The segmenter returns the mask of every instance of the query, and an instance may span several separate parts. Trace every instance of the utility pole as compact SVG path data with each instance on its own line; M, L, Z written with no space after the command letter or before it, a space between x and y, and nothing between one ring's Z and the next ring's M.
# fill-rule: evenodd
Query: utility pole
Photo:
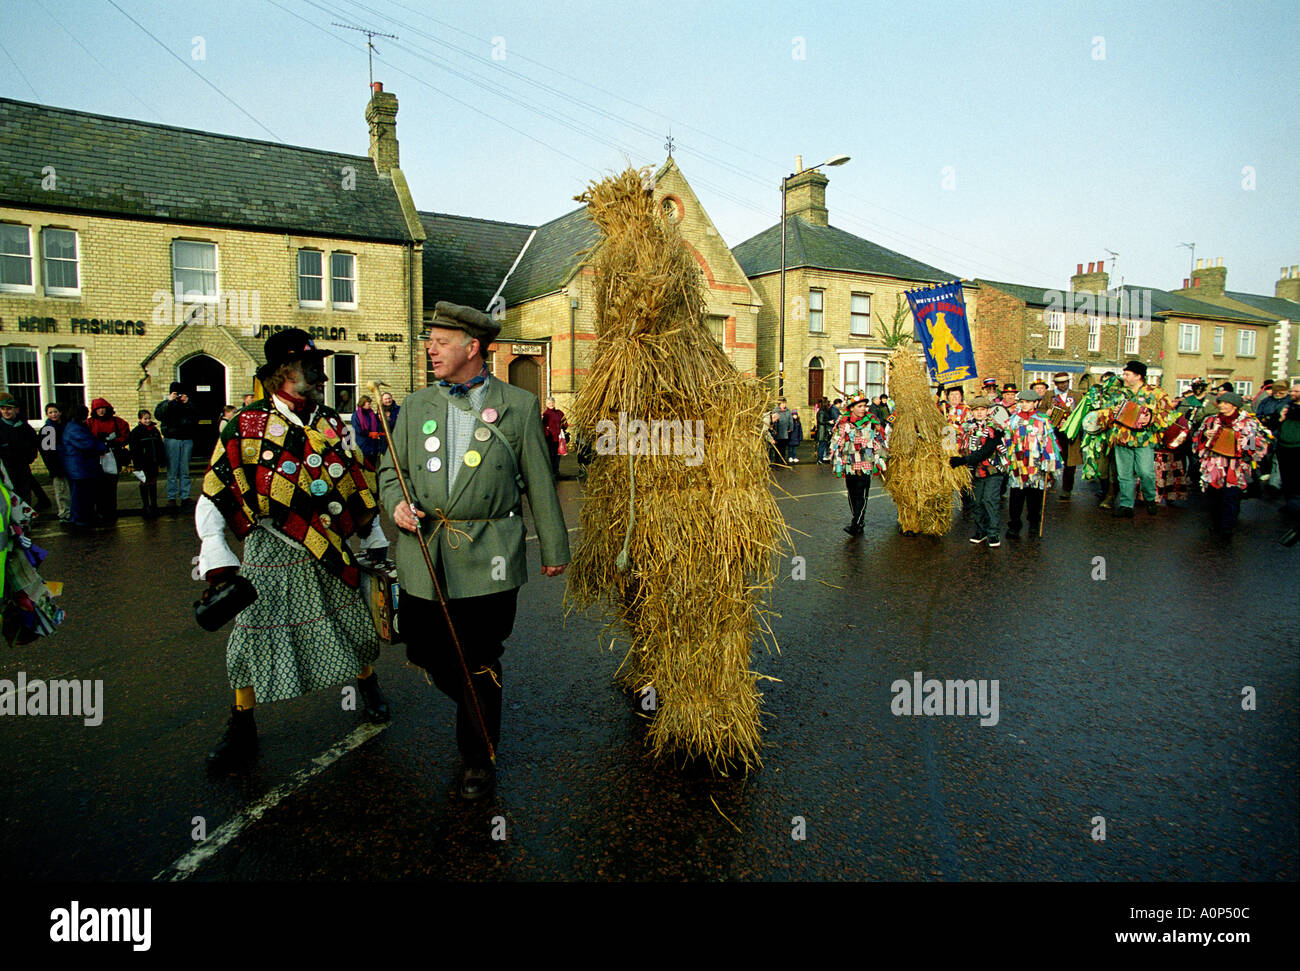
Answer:
M1190 252L1189 263L1189 285L1191 281L1191 274L1194 269L1194 264L1195 242L1183 243L1178 244L1178 247L1189 248Z
M332 22L333 26L349 29L366 34L367 40L369 71L369 80L373 91L373 53L377 50L373 44L373 37L378 36L393 39L398 39L397 35L393 35L351 25L336 22Z

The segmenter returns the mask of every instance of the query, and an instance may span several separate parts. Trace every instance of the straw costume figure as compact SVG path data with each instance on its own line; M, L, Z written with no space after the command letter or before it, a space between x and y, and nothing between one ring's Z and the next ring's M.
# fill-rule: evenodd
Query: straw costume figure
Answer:
M889 461L882 474L885 485L897 507L899 529L906 535L922 533L938 536L946 534L951 527L953 493L969 491L971 484L970 469L964 466L953 468L948 461L951 456L958 454L955 436L941 411L935 407L922 358L909 344L903 320L907 310L900 297L893 328L885 327L886 343L894 348L889 358L890 392L897 403L889 435Z
M581 197L604 240L593 252L598 340L587 381L574 402L569 423L595 450L581 514L582 542L574 557L566 599L570 607L606 606L631 643L616 680L623 688L646 696L653 689L655 714L648 737L654 754L706 759L715 771L760 766L759 675L749 669L753 635L769 631L758 602L775 577L775 553L789 538L771 491L763 434L767 392L758 380L739 375L709 332L700 271L673 224L663 220L639 173L630 169L590 187Z

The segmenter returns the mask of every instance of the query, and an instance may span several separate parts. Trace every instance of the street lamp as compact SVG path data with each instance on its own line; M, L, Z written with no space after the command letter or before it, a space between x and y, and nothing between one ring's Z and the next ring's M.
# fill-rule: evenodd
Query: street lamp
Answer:
M781 180L781 252L780 285L779 339L778 384L778 397L784 396L785 322L786 290L786 217L787 210L786 199L789 180L804 172L811 172L824 167L840 166L850 161L850 156L841 154L833 156L824 162L791 174Z

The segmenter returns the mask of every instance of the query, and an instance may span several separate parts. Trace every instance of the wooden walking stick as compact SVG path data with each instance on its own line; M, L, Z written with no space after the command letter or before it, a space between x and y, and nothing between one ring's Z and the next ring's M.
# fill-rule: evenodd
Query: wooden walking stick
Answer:
M1042 500L1040 512L1040 523L1038 533L1040 539L1043 534L1043 529L1047 505L1047 494L1050 481L1050 477L1045 477L1044 482L1044 488L1042 492Z
M417 517L417 536L426 565L464 676L466 696L470 704L476 725L488 749L490 759L495 765L495 751L485 724L478 697L456 632L427 546L422 534L419 530ZM382 402L379 387L385 383L372 381L367 384L378 413L400 488L414 518L416 508L401 469Z

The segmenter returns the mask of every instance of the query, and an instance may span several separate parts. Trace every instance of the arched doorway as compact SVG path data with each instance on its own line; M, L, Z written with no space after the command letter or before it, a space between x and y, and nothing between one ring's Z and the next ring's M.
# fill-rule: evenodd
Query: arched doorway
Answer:
M823 362L820 357L815 357L809 362L807 376L808 398L808 406L814 406L824 393L824 371Z
M227 382L226 369L222 362L205 354L198 354L185 360L179 365L177 379L189 389L191 402L195 405L198 417L193 456L196 461L200 460L206 465L219 434L222 411L227 401Z
M535 358L528 356L516 357L508 366L508 380L511 385L525 389L542 399L541 379L540 368Z

